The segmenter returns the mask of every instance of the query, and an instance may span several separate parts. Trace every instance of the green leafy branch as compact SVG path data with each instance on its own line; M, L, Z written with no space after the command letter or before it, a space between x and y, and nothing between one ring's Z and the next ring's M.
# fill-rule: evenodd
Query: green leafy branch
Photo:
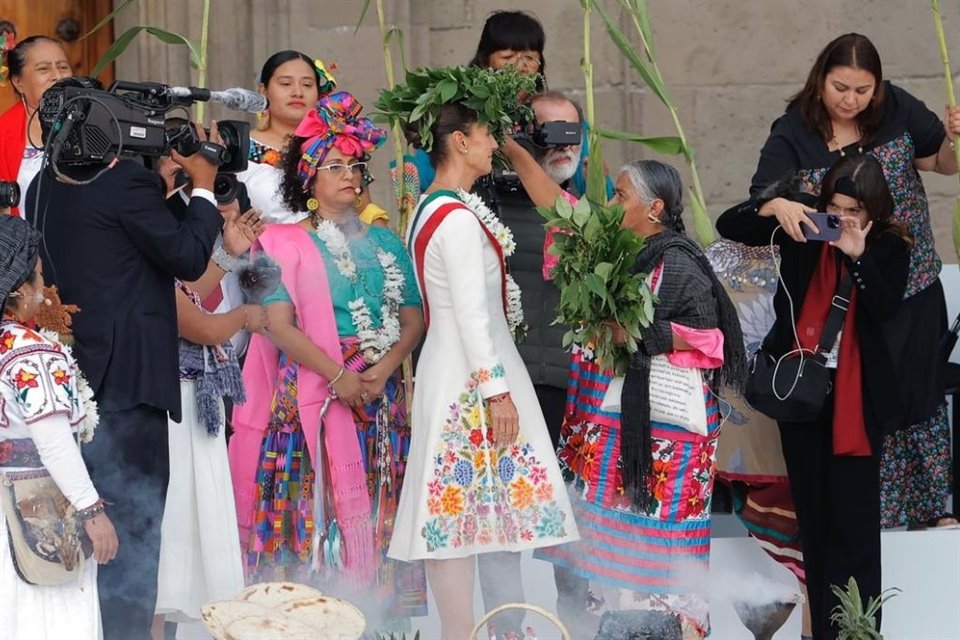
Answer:
M553 208L541 208L537 211L545 218L555 241L549 251L559 259L552 273L553 279L561 292L557 313L557 323L572 327L564 336L562 345L566 348L576 342L585 346L591 345L597 360L620 374L625 371L632 355L637 351L641 328L648 327L653 319L655 298L647 284L645 274L633 273L634 264L644 245L643 239L630 230L621 228L624 212L622 207L602 205L583 197L574 206L560 197ZM621 326L627 335L624 344L614 344L611 321Z
M832 609L830 621L838 627L838 640L884 640L877 627L876 616L883 604L900 593L901 589L893 588L885 590L877 597L871 597L868 601L865 609L857 582L854 577L850 577L846 586L842 588L836 585L831 585L831 590L841 602Z
M476 112L480 124L488 126L491 133L500 141L519 122L529 121L532 117L532 109L521 102L520 96L532 93L537 89L535 76L524 75L512 66L499 70L463 66L442 68L420 68L406 73L405 83L381 90L374 104L377 110L375 118L400 128L417 140L416 144L428 152L434 143L431 128L437 120L443 105L458 102Z

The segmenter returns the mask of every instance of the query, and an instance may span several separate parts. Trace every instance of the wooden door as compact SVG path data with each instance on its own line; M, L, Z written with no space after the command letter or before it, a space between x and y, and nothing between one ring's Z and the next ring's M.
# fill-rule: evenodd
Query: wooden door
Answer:
M87 38L81 38L113 9L113 0L0 0L0 21L7 21L15 27L17 42L33 35L46 35L60 40L63 44L75 75L84 75L88 73L113 41L112 23L105 26L96 33ZM18 99L9 83L0 89L0 112L4 111ZM107 86L115 76L112 64L98 77Z

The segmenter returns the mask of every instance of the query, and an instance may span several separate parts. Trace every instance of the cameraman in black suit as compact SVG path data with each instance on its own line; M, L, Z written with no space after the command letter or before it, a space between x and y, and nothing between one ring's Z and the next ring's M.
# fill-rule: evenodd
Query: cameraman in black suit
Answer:
M41 254L51 284L57 285L62 301L81 307L74 317L75 355L99 403L100 421L94 440L82 450L92 478L104 496L121 543L116 560L99 568L98 584L105 639L131 640L149 637L156 599L160 528L169 474L167 414L179 422L181 405L178 366L178 338L174 279L197 280L207 269L217 234L224 223L212 191L218 166L201 152L185 157L172 150L171 155L191 179L193 186L185 217L178 219L165 205L166 190L161 177L132 159L123 159L88 184L66 184L45 170L32 182L27 198L40 200L31 210L34 225L45 235ZM214 123L210 142L221 143ZM197 138L206 142L204 130L198 125ZM87 169L91 175L103 168L99 166Z

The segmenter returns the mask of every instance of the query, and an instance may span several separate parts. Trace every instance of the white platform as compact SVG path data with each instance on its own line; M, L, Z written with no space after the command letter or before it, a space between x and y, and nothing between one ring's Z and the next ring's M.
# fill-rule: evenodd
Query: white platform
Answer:
M889 602L884 611L882 632L887 640L960 640L960 530L911 532L891 531L882 534L884 587L898 586L903 593ZM797 582L788 571L771 560L752 539L745 536L713 539L711 557L711 579L725 579L732 571L746 576L757 572L774 581L793 587ZM533 559L526 553L523 562L523 578L528 601L551 611L555 610L556 592L552 576L552 565ZM711 603L712 640L752 640L752 636L740 622L730 603L714 598ZM431 595L431 616L413 620L423 640L439 639L439 624ZM531 613L525 621L536 629L539 640L557 640L560 633L546 621ZM784 626L775 636L776 640L798 640L800 636L800 611L798 607ZM475 610L479 616L482 609L477 585Z

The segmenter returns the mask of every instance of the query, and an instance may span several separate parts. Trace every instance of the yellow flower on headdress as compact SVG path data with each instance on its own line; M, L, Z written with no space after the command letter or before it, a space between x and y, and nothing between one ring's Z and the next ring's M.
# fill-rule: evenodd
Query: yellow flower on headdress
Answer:
M321 59L317 58L314 61L314 66L319 77L318 92L321 97L328 94L334 90L337 85L336 80L332 74L327 69L324 63ZM336 68L336 64L331 64L331 68Z

